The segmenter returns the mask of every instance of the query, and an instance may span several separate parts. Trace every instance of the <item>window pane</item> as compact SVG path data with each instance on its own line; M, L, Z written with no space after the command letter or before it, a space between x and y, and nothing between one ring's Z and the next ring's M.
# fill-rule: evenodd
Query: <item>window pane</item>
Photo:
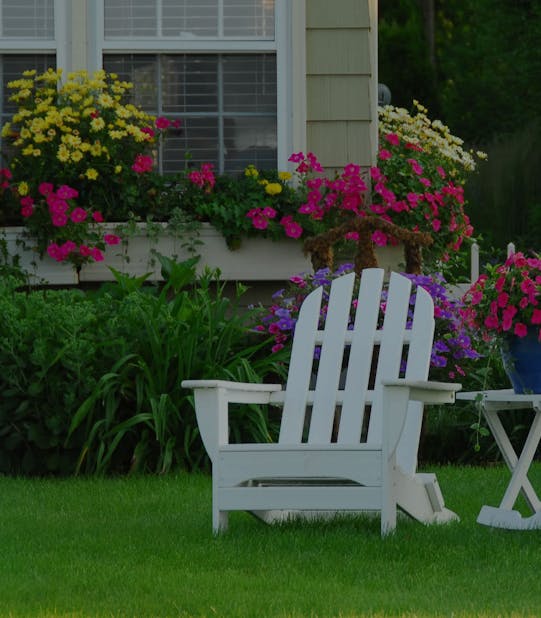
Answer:
M153 55L122 54L124 55L112 55L104 56L103 61L103 67L106 72L117 74L120 80L127 81L133 84L134 87L131 92L130 101L139 106L149 113L155 113L159 105L159 94L157 88L157 78L158 74L157 57Z
M54 54L20 54L16 55L0 55L0 69L2 73L2 96L0 114L0 121L1 125L8 121L17 109L17 105L8 101L11 91L7 86L9 82L20 78L24 71L34 69L39 73L43 73L49 68L56 69L56 60ZM9 152L4 153L9 156Z
M220 145L218 139L218 118L187 118L182 121L181 127L176 133L171 135L166 139L163 154L163 173L175 173L183 170L187 167L196 166L206 162L212 163L215 169L219 171L219 149Z
M224 35L228 37L253 37L269 39L274 39L274 0L224 0Z
M272 169L277 167L277 136L276 118L258 117L228 117L224 119L225 171L229 173L241 173L247 165L252 164L261 169Z
M194 36L201 36L218 37L218 0L163 0L162 15L162 32L164 36L173 36L177 37Z
M247 56L239 55L227 55L223 57L224 107L224 111L264 112L275 113L277 105L276 74L276 56L269 54Z
M7 86L9 82L20 79L24 71L35 69L39 73L43 73L49 68L56 69L56 62L54 54L20 54L16 55L4 55L0 56L2 71L2 91L3 95L2 106L2 113L11 115L16 111L17 105L8 101L11 91Z
M2 37L11 38L48 39L50 40L55 38L54 27L54 0L3 0L1 11L1 27Z
M162 57L163 112L168 113L184 113L217 112L218 108L218 57L214 55L184 55L178 56L168 55Z
M131 37L135 38L143 36L157 36L157 3L146 0L105 0L104 5L104 37Z

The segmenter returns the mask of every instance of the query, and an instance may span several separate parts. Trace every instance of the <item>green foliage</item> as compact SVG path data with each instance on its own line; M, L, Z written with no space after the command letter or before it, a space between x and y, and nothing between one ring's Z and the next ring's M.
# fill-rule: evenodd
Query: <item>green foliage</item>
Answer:
M437 90L435 69L430 63L426 39L423 27L421 11L418 0L380 0L379 5L378 43L378 77L380 82L386 84L391 91L393 105L409 108L414 99L420 100L434 112L439 114L439 104Z
M163 268L168 280L162 288L143 286L144 278L133 280L116 273L117 284L104 286L96 292L58 291L21 292L4 282L0 291L0 310L4 317L0 331L0 359L3 369L0 379L3 401L0 411L0 471L14 473L96 473L138 471L164 472L177 467L192 469L206 465L205 452L200 441L192 403L192 393L179 387L182 379L213 377L246 381L262 381L268 373L282 370L276 359L268 360L260 351L266 340L248 330L249 312L239 312L237 305L242 289L232 301L224 295L224 287L211 272L195 277L196 258L180 265L163 258ZM269 439L266 414L254 407L236 416L233 431L248 438Z

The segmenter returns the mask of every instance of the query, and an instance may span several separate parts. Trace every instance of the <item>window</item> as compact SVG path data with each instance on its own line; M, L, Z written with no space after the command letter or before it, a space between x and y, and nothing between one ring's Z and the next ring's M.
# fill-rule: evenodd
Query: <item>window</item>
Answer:
M276 5L280 0L233 0L104 0L101 17L103 38L100 42L103 68L134 84L133 100L149 112L181 121L181 127L168 138L161 153L161 168L166 173L176 172L189 165L211 162L219 172L240 173L249 163L268 168L278 167L278 95L279 89Z

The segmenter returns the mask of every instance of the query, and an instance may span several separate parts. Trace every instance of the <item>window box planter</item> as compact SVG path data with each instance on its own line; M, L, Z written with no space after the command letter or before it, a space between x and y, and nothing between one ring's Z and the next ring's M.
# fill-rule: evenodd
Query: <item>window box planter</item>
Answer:
M19 255L20 264L31 276L33 282L44 280L50 284L67 285L83 282L95 282L115 280L109 266L125 274L137 276L150 273L149 280L161 280L160 265L155 256L155 252L181 260L192 256L183 246L183 239L167 233L167 229L156 237L146 235L145 224L139 224L137 232L120 245L107 247L104 261L85 264L78 275L70 264L59 263L46 256L41 260L33 250L21 246L23 227L2 228L0 238L5 240L9 255ZM239 250L230 250L221 234L208 224L202 224L197 251L201 257L198 268L202 270L205 266L221 269L221 280L260 281L283 281L295 273L312 270L310 260L303 255L301 242L286 239L278 241L252 238L244 239ZM105 230L114 233L116 224L104 224Z
M85 264L78 275L70 264L59 263L46 256L42 259L32 250L21 245L23 227L0 228L0 239L5 241L9 255L18 255L21 267L29 273L33 283L45 282L55 285L75 285L81 282L98 282L115 280L109 266L128 275L138 276L148 273L151 281L161 281L160 265L155 256L155 252L180 260L187 259L192 256L183 245L183 240L167 232L164 225L164 233L157 236L147 236L145 224L138 224L136 233L128 237L125 243L115 246L108 246L105 252L105 261ZM275 241L263 238L245 238L239 249L230 250L221 234L209 224L202 224L197 251L201 257L198 267L200 271L206 266L221 269L221 279L225 281L284 281L294 274L312 271L310 259L303 254L301 242L289 239ZM379 263L385 270L397 269L403 260L401 246L376 250ZM116 224L104 224L104 231L115 232Z

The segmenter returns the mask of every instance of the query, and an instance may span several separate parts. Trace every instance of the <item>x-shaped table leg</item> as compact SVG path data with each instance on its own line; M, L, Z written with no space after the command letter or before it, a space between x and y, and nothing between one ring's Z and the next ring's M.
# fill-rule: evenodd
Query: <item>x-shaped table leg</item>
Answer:
M499 507L483 506L477 520L480 523L493 526L514 529L520 529L541 528L541 502L529 480L527 474L541 438L541 408L534 404L535 415L522 450L520 456L517 455L502 424L498 414L502 410L501 406L495 405L491 402L483 401L481 405L486 419L507 465L512 473L509 483ZM513 507L521 491L533 513L532 517L523 517Z

